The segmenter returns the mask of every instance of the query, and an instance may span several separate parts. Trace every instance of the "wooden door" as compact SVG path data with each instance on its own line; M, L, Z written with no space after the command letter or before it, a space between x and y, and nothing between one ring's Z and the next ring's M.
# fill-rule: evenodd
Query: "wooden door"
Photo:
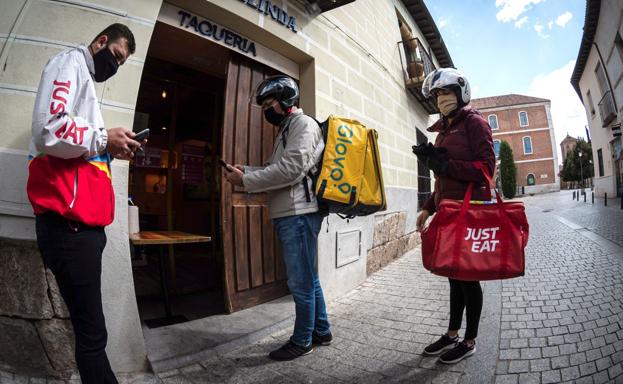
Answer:
M267 194L247 194L239 187L233 188L223 177L221 202L222 206L222 224L225 278L225 292L227 311L233 312L281 297L288 293L285 270L269 214ZM263 118L261 108L251 103L251 94L257 85L267 76L275 74L274 70L236 54L231 54L227 74L222 142L222 156L225 161L231 164L263 165L271 155L277 128L267 123Z

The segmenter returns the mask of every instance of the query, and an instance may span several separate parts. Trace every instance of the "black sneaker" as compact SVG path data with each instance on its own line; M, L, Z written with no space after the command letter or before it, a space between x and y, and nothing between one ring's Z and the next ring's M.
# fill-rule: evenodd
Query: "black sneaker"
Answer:
M450 349L454 347L458 341L458 335L452 338L446 334L443 334L440 339L424 348L424 354L429 355L437 355L446 350Z
M309 354L313 351L313 347L311 343L306 347L299 346L295 344L291 341L289 341L281 347L269 353L269 357L273 360L280 361L286 361L295 359L301 356Z
M476 350L475 345L470 346L464 341L459 342L454 348L440 356L439 361L446 364L453 364L458 362L465 358L474 354Z
M327 346L331 344L333 338L331 333L330 332L327 334L322 336L320 335L315 331L313 331L312 334L312 344L314 345Z

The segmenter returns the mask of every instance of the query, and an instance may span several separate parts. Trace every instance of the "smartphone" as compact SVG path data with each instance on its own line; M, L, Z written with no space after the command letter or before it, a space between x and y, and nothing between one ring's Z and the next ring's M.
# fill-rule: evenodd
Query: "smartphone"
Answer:
M225 161L220 158L218 158L218 161L221 166L228 172L231 172L230 165L228 165Z
M137 133L134 138L135 141L141 142L149 137L150 129L148 128Z

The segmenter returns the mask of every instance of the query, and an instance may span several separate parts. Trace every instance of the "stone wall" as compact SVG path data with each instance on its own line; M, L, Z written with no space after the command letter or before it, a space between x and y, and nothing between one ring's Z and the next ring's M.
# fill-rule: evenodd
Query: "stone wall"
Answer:
M76 369L74 361L74 339L68 311L60 294L53 274L44 267L35 242L31 241L0 239L0 302L0 369L21 374L34 374L39 375L43 373L62 378L69 378Z
M407 212L397 212L381 216L377 216L375 224L373 246L368 252L367 257L367 274L369 275L384 267L392 261L418 246L421 241L419 233L415 232L406 233L406 226Z

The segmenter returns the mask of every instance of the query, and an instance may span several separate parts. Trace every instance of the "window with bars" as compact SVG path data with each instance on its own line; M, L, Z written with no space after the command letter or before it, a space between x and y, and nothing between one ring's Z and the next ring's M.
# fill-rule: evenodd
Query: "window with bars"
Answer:
M527 136L522 138L524 139L523 140L524 154L532 154L533 152L531 137Z
M525 127L529 125L528 116L526 111L520 111L519 113L519 117L520 127Z
M492 130L496 130L499 129L497 116L495 115L489 115L488 117L488 121L490 126Z
M594 103L592 99L590 90L588 90L586 94L586 96L589 106L590 111L592 117L595 113L595 110Z
M418 180L417 184L418 192L418 211L422 209L425 202L431 195L431 182L430 171L428 167L422 162L418 160L417 162ZM418 129L416 129L416 138L417 144L425 144L428 140L424 133L423 133Z
M499 156L501 141L499 140L494 140L493 142L494 146L494 150L496 157L500 157Z

